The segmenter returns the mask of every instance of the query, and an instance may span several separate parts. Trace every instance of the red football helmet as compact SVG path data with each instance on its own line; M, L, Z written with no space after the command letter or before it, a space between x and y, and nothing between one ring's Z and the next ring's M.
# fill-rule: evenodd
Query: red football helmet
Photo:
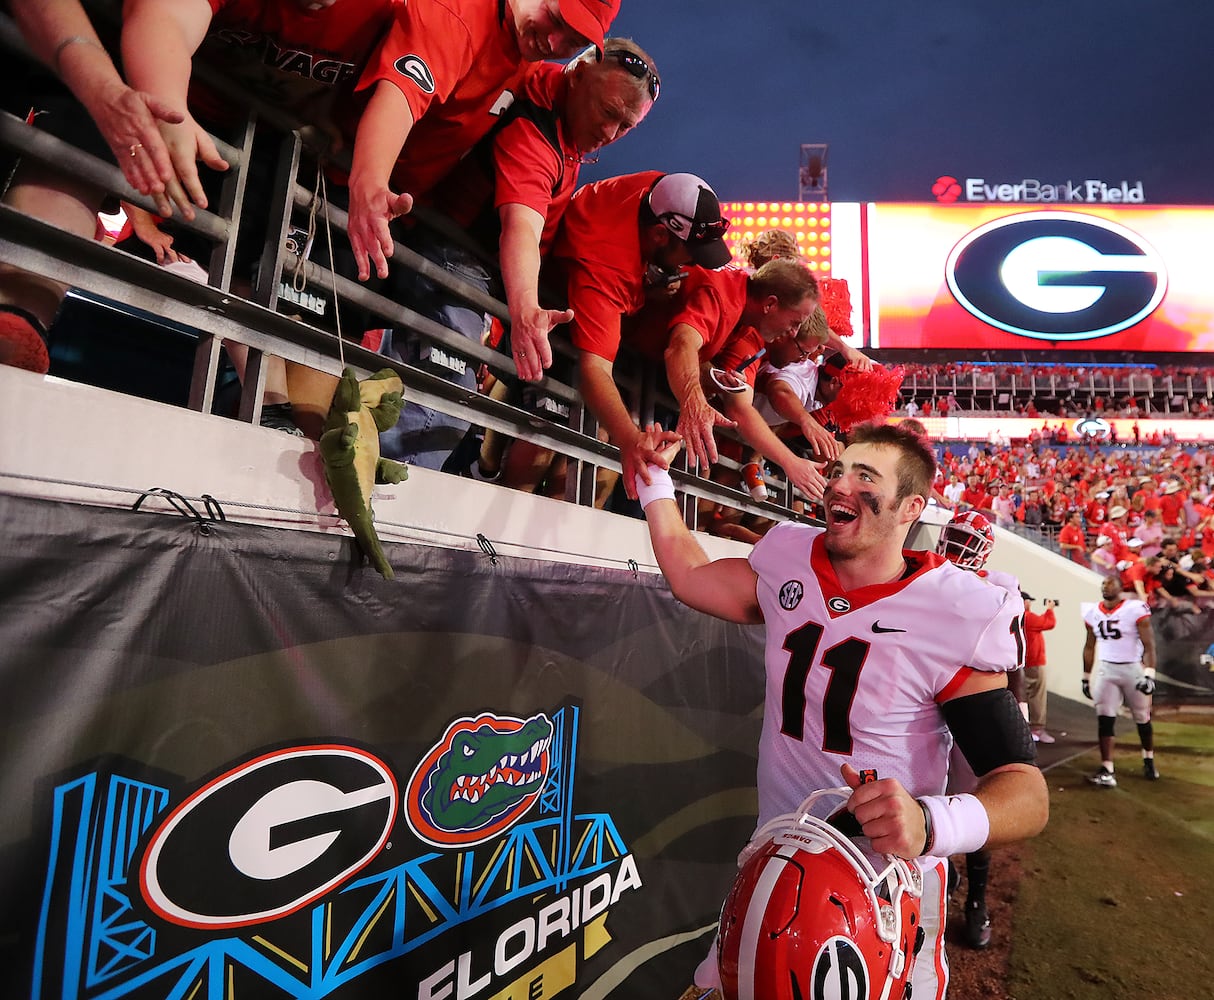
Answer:
M916 865L888 855L879 873L858 845L825 820L809 814L816 801L832 796L846 802L850 788L818 790L805 800L799 813L782 816L761 828L739 859L740 870L722 909L718 937L718 964L724 1000L827 1000L834 997L862 1000L900 1000L906 995L915 955L924 938L920 926L921 872Z
M954 515L950 522L941 528L936 552L963 569L976 571L983 568L994 547L994 532L988 519L974 509Z

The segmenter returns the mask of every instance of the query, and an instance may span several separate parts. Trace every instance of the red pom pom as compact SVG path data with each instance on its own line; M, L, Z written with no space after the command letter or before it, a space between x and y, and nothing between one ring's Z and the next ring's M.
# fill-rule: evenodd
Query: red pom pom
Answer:
M899 390L905 375L905 369L901 366L884 367L876 366L870 371L860 371L849 365L842 374L842 386L836 399L824 408L842 431L846 432L858 424L882 420L894 411Z
M852 310L848 285L845 279L818 276L817 280L819 289L819 303L826 317L830 329L841 337L850 337L853 333L851 314Z

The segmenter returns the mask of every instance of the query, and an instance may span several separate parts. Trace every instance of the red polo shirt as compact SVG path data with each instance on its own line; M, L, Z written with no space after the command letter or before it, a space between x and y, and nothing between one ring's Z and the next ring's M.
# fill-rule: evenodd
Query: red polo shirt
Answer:
M639 219L641 201L663 173L656 170L601 180L578 189L570 202L553 246L552 256L566 272L569 307L576 313L571 325L571 337L575 347L614 362L620 343L620 316L636 314L645 303L644 285L645 265L641 255Z
M478 0L410 0L399 8L386 38L368 63L357 85L360 92L387 79L407 98L415 122L391 177L395 189L416 195L428 192L489 130L537 66L523 61L509 14L499 18L498 5Z
M430 201L460 226L487 240L499 233L498 214L503 205L520 204L537 212L544 220L540 243L541 254L548 253L562 216L574 192L580 171L580 158L567 133L562 117L568 94L568 77L561 64L541 62L523 87L523 94L507 113L509 119L500 129L484 138L433 190Z

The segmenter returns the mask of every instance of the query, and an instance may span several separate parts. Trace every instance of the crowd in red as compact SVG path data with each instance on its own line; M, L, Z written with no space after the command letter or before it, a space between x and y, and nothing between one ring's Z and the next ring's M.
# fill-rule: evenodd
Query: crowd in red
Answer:
M1063 556L1106 575L1119 575L1124 588L1157 607L1195 613L1214 602L1214 446L1187 450L1173 444L1155 450L1103 449L1093 446L1057 448L1037 441L1000 449L945 445L936 489L947 504L958 509L979 509L1004 528L1038 531L1056 542Z
M1067 385L1125 386L1164 383L1170 378L1174 384L1191 378L1204 384L1206 378L1214 379L1214 368L1195 365L1121 365L1115 366L1056 364L981 363L960 361L929 364L905 363L907 382L928 382L932 379L959 379L971 384L977 379L979 385L1010 384L1011 380L1048 380L1054 377Z
M1214 368L1191 365L1111 366L1060 364L982 364L967 362L901 363L904 373L900 403L911 415L944 416L967 409L1007 413L1030 417L1045 415L1077 417L1091 412L1098 416L1136 418L1162 413L1172 417L1208 417L1214 410Z

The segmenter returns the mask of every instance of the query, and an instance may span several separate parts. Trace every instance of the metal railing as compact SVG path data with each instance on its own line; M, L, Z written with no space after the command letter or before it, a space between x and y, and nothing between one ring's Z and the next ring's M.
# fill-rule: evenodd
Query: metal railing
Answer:
M300 177L317 177L324 164L306 144L308 129L282 130L282 116L253 107L237 144L216 140L222 154L231 165L214 211L198 211L193 222L174 221L213 244L205 286L124 252L77 236L0 205L0 260L81 290L121 310L150 314L197 336L188 407L205 413L213 410L225 343L248 348L238 417L251 423L259 421L268 357L273 356L336 376L344 363L366 373L388 367L400 375L409 401L563 454L570 460L565 499L585 505L593 504L596 468L620 469L618 449L597 440L597 427L573 385L549 376L535 387L569 409L568 425L453 384L418 368L364 348L316 322L292 318L280 312L280 291L300 275L311 288L366 311L384 326L407 329L429 344L484 365L501 378L514 379L512 359L328 269L288 251L287 231L307 216L319 194ZM0 114L0 145L29 160L88 182L152 213L155 205L127 185L120 169L6 114ZM749 495L700 477L683 466L672 471L689 525L696 526L698 498L771 519L805 519L792 509L793 489L786 480L769 479L773 500L754 502ZM456 277L398 242L389 267L414 270L475 309L509 323L506 304ZM658 386L656 371L624 361L616 371L640 402L643 423L678 411L673 401ZM254 139L266 133L278 137L271 204L248 205L245 192ZM247 240L252 229L264 242L251 298L232 291L237 234ZM322 205L335 243L345 240L346 213L332 204ZM28 58L8 18L0 17L0 44ZM557 337L553 349L571 360L573 347ZM446 221L426 215L423 220L453 235Z

